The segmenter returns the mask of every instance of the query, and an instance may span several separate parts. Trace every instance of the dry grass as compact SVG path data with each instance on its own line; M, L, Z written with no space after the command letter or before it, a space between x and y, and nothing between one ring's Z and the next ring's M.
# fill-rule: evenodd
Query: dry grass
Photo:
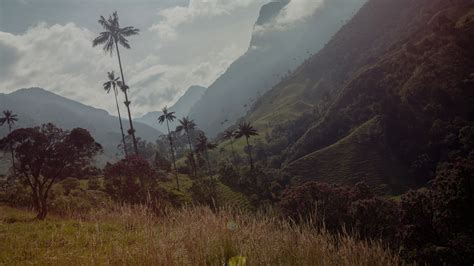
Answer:
M222 211L217 214L205 207L194 207L171 211L160 217L153 215L145 208L120 207L110 211L99 211L90 215L86 220L67 219L54 217L42 222L29 219L31 214L0 206L0 265L22 264L85 265L119 264L160 265L224 265L231 257L242 256L247 257L247 265L391 265L400 264L399 256L381 248L378 244L358 241L346 235L332 235L262 216L258 217L230 211Z

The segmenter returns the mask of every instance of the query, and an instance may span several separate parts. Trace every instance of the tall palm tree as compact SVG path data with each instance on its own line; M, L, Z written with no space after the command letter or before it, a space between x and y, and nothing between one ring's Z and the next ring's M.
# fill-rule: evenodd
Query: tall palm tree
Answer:
M128 157L127 144L126 146L125 136L124 132L123 127L120 110L117 97L118 97L118 92L117 88L119 80L119 77L115 77L115 75L114 71L107 73L108 79L109 80L104 83L103 84L103 88L108 94L112 90L113 90L117 109L122 137L123 146L125 157Z
M0 126L2 126L5 124L7 124L8 125L9 133L11 133L12 127L18 120L18 116L11 111L10 110L6 110L2 112L4 116L0 118ZM12 164L12 167L14 175L16 175L15 160L13 147L10 147Z
M254 169L254 166L251 151L251 147L249 143L249 138L253 136L257 136L258 135L257 130L253 128L251 124L246 122L241 122L238 129L235 133L235 138L238 139L245 136L246 139L248 152L251 169Z
M196 125L193 120L192 120L187 117L183 117L183 118L179 120L180 125L176 127L176 132L180 133L184 131L187 137L188 141L191 158L191 163L195 177L197 176L196 167L194 156L193 149L190 138L190 131L194 130L196 126Z
M224 140L228 140L230 141L231 149L232 154L234 163L236 162L236 157L234 148L233 143L234 138L235 136L235 132L232 130L226 130L223 135L222 138Z
M206 159L209 177L211 179L212 179L211 168L209 158L208 150L212 150L216 148L218 146L213 143L209 143L208 139L204 134L200 134L196 140L197 141L196 146L196 152L200 153L204 153Z
M130 126L129 133L132 137L135 152L138 156L138 148L135 133L131 116L131 112L130 107L131 102L129 101L127 92L129 88L126 84L123 72L119 48L118 43L125 48L130 50L130 46L126 37L139 34L139 29L134 28L133 26L129 26L121 28L119 24L119 19L116 11L107 19L101 15L98 23L106 30L100 33L98 37L93 40L93 47L103 44L103 50L108 53L112 56L114 48L116 50L121 74L121 78L122 82L120 87L125 95L125 104L127 108L129 121Z
M176 117L174 112L170 112L167 107L166 105L162 110L162 115L158 117L158 121L160 125L166 121L166 123L168 132L168 136L170 147L175 173L177 188L178 192L180 189L178 175L176 164L175 155L174 150L172 137L169 125L169 122L173 122Z

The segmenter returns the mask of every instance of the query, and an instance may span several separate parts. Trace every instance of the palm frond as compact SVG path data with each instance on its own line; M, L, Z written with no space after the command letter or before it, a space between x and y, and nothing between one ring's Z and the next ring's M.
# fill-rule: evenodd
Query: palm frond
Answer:
M127 39L126 40L123 36L119 35L118 38L118 43L127 49L130 49L130 46Z
M133 26L130 26L122 28L119 31L120 35L122 35L126 37L134 35L138 35L140 31L139 29L133 27Z

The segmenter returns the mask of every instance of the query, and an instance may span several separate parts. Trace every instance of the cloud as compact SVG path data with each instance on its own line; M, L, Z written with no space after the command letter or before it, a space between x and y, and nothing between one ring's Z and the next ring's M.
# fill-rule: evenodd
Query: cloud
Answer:
M262 1L257 0L190 0L188 6L177 6L164 9L159 12L161 19L158 23L153 24L149 29L150 30L158 33L161 39L169 41L177 39L177 28L182 25L191 23L199 18L209 18L219 16L230 15L232 11L238 8L246 7L253 3L260 2Z
M1 73L5 76L0 80L0 92L11 92L20 88L35 87L41 87L68 98L93 106L105 109L115 115L115 107L110 95L106 94L101 87L106 78L107 71L114 70L118 73L117 58L106 55L99 47L93 48L91 43L96 34L85 28L80 28L73 23L49 25L40 23L22 34L16 35L4 32L0 32ZM240 48L232 44L221 49L212 50L201 57L197 56L191 61L180 64L164 64L158 56L152 54L140 59L133 60L133 49L122 53L122 59L126 62L133 62L124 65L126 81L131 86L130 95L133 113L137 116L149 111L158 110L163 106L172 104L187 88L193 85L201 85L208 86L218 77L241 52Z
M163 105L171 105L192 85L210 86L227 68L230 64L247 50L252 30L262 4L269 0L182 0L145 1L133 6L133 13L120 13L120 10L130 9L129 1L114 1L124 25L134 25L142 29L140 35L129 38L133 49L121 51L125 77L130 88L130 98L132 102L132 114L137 117L146 112L160 110ZM116 113L113 98L105 93L101 87L106 78L107 71L119 72L117 58L106 55L99 47L92 48L92 41L102 29L83 14L94 13L101 14L104 3L90 0L97 6L82 5L80 11L73 0L69 0L61 4L61 12L57 12L57 5L54 1L43 4L44 8L35 10L35 14L28 16L29 9L6 6L5 11L12 15L6 18L6 25L18 25L16 18L24 16L30 19L19 27L1 28L0 33L0 92L12 92L20 88L41 87L60 95L89 105L107 110L112 114ZM27 0L31 5L40 4ZM162 10L158 15L154 8ZM39 22L46 20L50 23Z
M275 18L272 23L257 26L254 30L255 33L260 34L270 31L278 31L287 30L299 22L304 20L314 14L318 8L319 8L324 4L326 0L291 0L280 12Z

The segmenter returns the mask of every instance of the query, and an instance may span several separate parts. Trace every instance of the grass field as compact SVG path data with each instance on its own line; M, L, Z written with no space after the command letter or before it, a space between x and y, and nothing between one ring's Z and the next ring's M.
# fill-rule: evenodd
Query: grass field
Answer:
M44 221L34 220L32 213L0 205L0 265L101 265L105 264L160 265L225 265L231 260L247 263L242 265L392 265L401 263L397 255L385 250L375 243L362 242L345 235L332 235L266 217L258 217L240 212L222 211L217 214L205 207L191 207L179 210L170 210L167 215L158 217L141 207L118 207L108 210L97 210L84 219L80 220L69 217L49 217Z

